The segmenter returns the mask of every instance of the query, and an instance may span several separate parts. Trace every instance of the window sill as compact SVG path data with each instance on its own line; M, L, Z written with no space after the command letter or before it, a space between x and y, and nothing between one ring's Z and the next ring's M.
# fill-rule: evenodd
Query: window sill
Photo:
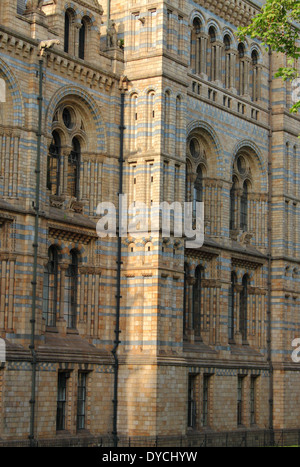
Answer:
M59 332L56 326L46 326L46 327L45 331L51 333L57 333Z
M71 328L67 328L67 334L74 334L78 335L79 333L80 332L76 329Z

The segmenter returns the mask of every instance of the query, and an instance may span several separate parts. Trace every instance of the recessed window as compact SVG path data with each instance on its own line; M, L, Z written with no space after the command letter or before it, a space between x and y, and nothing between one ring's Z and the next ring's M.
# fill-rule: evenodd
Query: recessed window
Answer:
M65 430L66 428L66 420L67 386L67 380L69 377L69 373L65 372L58 373L57 399L57 406L56 427L57 431Z
M239 158L238 156L237 163L237 167L240 174L244 174L246 170L246 164L245 160L241 155Z
M199 157L200 153L200 146L198 140L196 138L192 138L189 146L191 155L195 158Z
M65 125L68 129L72 128L73 124L72 123L72 116L71 112L69 108L65 107L62 114L63 121Z

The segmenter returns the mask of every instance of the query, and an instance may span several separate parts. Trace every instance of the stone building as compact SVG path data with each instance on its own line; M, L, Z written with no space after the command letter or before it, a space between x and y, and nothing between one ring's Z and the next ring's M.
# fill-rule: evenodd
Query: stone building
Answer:
M300 413L299 364L292 356L294 339L300 338L299 277L300 246L299 231L299 117L289 112L292 101L292 86L273 76L286 58L266 51L257 41L238 42L235 33L238 26L246 24L259 10L258 1L238 0L109 1L104 6L97 0L1 0L0 13L0 336L5 344L5 359L0 368L0 443L14 442L51 443L77 442L100 437L180 437L187 440L206 433L297 429ZM100 236L97 227L100 216L98 205L103 201L118 207L118 194L127 194L128 203L204 203L204 244L199 248L186 247L186 237L148 233L134 236Z

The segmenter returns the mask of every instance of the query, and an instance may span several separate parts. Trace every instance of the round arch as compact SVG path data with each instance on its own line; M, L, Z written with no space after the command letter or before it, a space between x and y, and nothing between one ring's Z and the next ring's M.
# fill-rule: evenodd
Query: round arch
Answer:
M45 131L48 136L51 136L53 116L54 116L57 106L66 99L70 100L75 97L77 100L77 106L80 101L81 105L90 112L93 123L95 127L97 137L96 140L96 151L104 153L106 152L107 148L105 125L98 105L90 95L81 88L74 86L64 86L57 91L51 99L46 113L45 126Z
M257 169L261 172L259 177L255 177L256 181L260 181L260 191L265 192L267 191L268 184L267 173L267 167L266 163L263 158L260 150L256 144L249 140L243 140L238 142L235 147L232 154L232 158L230 166L230 179L232 179L234 162L239 153L245 152L253 161L257 165Z
M193 134L197 134L202 137L205 141L207 146L211 148L208 154L208 176L210 175L209 170L213 167L217 172L217 176L223 176L224 170L223 160L222 156L223 152L218 135L212 127L208 123L204 121L196 120L197 121L190 122L187 126L187 130L188 140Z
M7 85L6 96L10 95L12 99L13 105L12 120L13 118L13 125L21 127L25 126L25 115L23 98L16 78L8 65L0 58L0 78L3 78Z

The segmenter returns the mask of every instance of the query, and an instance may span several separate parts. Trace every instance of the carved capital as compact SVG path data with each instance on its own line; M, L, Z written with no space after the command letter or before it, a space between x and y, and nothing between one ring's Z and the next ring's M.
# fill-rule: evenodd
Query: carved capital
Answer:
M26 4L26 8L25 12L32 11L37 11L35 10L41 11L41 8L43 4L43 0L27 0Z

